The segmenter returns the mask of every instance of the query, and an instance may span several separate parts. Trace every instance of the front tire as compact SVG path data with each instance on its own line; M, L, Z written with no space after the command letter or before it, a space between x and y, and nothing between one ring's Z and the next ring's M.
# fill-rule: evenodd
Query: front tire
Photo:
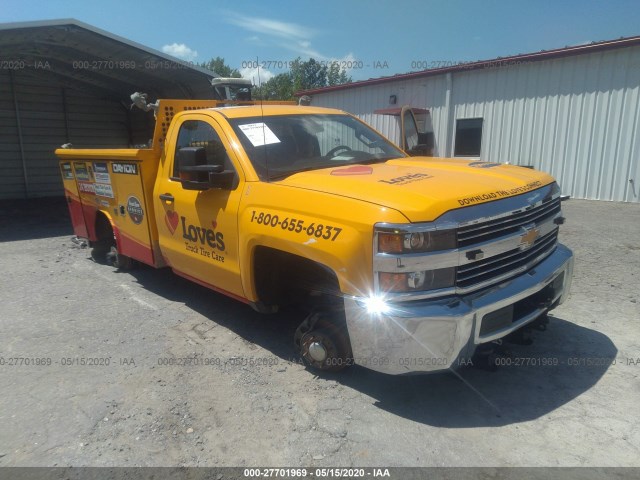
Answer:
M294 343L296 350L307 366L315 370L331 372L338 372L350 366L353 362L349 339L345 326L340 327L336 319L331 314L315 312L309 315L297 329L294 338Z

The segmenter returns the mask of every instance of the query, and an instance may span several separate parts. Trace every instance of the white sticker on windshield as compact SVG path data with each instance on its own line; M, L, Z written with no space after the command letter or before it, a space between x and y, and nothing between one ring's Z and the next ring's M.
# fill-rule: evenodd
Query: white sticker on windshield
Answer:
M280 141L269 127L263 122L249 124L239 125L239 127L255 148L256 147L276 143L280 143Z

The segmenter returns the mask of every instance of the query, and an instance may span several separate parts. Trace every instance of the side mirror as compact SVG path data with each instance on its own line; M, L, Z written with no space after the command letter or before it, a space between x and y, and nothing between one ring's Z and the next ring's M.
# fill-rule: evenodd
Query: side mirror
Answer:
M178 150L177 156L178 170L180 179L182 186L185 190L207 190L211 188L231 190L236 186L236 176L235 172L231 170L225 171L223 165L211 165L207 164L206 152L204 147L185 147Z

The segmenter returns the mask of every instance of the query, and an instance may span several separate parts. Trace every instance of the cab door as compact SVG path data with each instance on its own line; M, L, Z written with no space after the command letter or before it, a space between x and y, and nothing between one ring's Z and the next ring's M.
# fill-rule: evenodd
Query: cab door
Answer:
M209 287L244 299L244 293L241 285L238 252L238 211L244 177L223 130L215 120L207 115L192 114L177 121L166 140L165 157L154 190L154 205L157 218L160 248L164 258L176 273ZM188 147L204 148L206 154L206 164L223 166L225 172L233 171L236 176L233 185L226 188L210 188L203 186L196 190L186 188L181 181L177 158L179 150Z

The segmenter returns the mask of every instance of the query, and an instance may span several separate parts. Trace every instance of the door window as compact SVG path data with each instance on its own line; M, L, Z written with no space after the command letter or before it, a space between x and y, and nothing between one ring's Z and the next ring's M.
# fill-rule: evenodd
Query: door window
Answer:
M231 162L224 146L219 136L212 126L206 122L198 120L187 120L180 127L176 144L176 149L174 153L173 179L179 180L178 161L177 163L178 152L181 148L188 147L201 147L205 148L206 156L206 165L223 165L225 170L233 170L233 166Z

